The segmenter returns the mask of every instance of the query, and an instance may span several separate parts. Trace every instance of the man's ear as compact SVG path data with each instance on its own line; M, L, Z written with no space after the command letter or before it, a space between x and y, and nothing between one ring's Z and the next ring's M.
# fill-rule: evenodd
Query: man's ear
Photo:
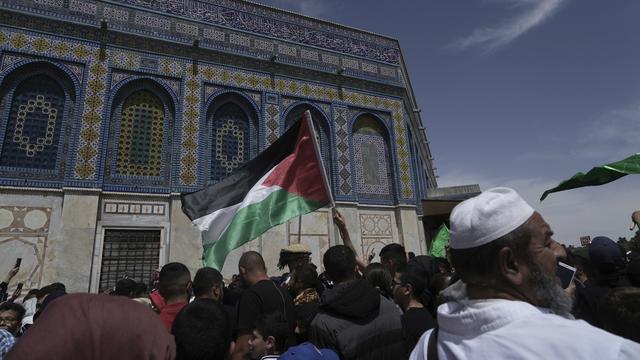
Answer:
M411 296L413 292L413 286L411 284L407 284L403 286L404 290L404 295L407 296Z
M234 341L231 341L229 345L229 347L228 352L226 357L227 359L231 359L231 357L235 350L235 345L236 345Z
M275 351L276 349L276 341L274 336L269 336L265 339L266 349L269 351Z
M508 282L514 285L518 286L523 284L525 280L525 272L524 274L525 267L522 259L517 259L511 247L505 246L498 253L498 259L497 270L500 276Z

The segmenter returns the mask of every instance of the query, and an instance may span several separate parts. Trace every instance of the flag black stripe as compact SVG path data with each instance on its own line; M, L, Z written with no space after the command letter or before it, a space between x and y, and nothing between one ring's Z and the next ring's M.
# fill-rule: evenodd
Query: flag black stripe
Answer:
M197 191L181 195L183 211L192 221L218 210L241 202L250 190L260 178L294 151L299 128L302 121L298 120L279 138L270 146L254 158L243 165L230 175L219 182Z

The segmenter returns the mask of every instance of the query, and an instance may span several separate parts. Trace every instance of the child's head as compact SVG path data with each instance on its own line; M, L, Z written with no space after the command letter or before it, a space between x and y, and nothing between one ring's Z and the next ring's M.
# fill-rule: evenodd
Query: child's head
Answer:
M288 321L280 312L277 312L259 317L255 324L254 329L248 343L250 352L251 359L259 359L263 356L267 355L280 354L286 350L289 344L289 340L291 336L291 330Z

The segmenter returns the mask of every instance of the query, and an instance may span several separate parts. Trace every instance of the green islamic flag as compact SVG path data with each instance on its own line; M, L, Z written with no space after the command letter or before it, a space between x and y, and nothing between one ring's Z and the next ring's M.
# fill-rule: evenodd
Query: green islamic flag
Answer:
M605 184L611 182L629 174L640 174L640 152L623 160L595 167L585 174L580 172L569 179L562 182L557 186L551 189L545 191L540 199L542 202L550 193L588 186L596 186Z
M431 257L442 258L446 258L446 246L449 241L449 231L446 225L443 223L439 229L433 242L432 243L432 247L430 253Z

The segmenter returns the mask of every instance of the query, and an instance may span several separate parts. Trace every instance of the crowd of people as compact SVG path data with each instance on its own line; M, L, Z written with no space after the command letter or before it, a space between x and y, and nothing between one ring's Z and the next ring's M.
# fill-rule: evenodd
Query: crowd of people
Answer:
M540 213L533 210L513 189L495 187L459 204L451 214L448 259L408 254L401 244L388 244L380 252L380 264L358 257L341 214L335 210L333 218L344 244L332 246L322 256L323 273L310 260L311 252L300 243L281 250L278 267L287 273L270 277L261 254L251 251L243 253L238 263L238 272L227 284L219 271L205 266L192 275L184 263L168 263L161 268L156 282L149 287L124 277L109 294L67 294L64 285L56 282L22 296L19 290L9 296L6 289L20 268L12 268L0 286L0 359L255 359L487 359L492 358L535 359L559 358L602 359L637 359L640 353L640 254L626 253L617 243L605 237L594 238L587 255L572 253L553 239L553 232ZM564 289L556 276L559 260L576 268L574 279Z

